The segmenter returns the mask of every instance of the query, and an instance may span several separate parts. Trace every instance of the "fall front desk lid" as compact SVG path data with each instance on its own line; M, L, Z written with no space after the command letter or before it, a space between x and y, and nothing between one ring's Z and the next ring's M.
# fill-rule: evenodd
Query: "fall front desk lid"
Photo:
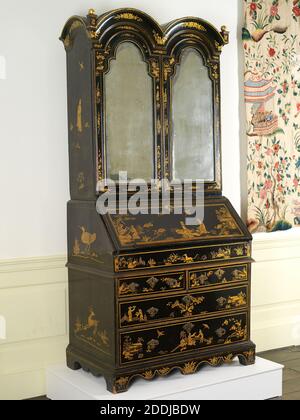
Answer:
M186 218L191 216L185 213L181 214L153 214L140 214L136 215L126 214L109 214L104 217L108 228L117 244L120 249L145 248L169 244L171 245L190 242L203 243L219 240L236 240L251 239L251 236L242 221L229 202L225 203L213 203L205 204L203 212L204 216L203 220L196 225L190 225L186 223Z

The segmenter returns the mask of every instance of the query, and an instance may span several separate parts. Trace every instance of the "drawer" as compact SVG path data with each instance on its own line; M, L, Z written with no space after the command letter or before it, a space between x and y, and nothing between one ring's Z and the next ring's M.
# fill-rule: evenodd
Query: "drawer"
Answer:
M248 313L240 313L221 317L194 321L193 322L186 320L184 323L174 324L170 326L166 325L139 330L132 332L124 332L119 334L120 354L120 364L124 365L132 362L143 361L154 359L158 359L168 355L183 354L194 351L244 341L248 339Z
M172 250L152 251L135 254L125 254L115 257L114 262L115 272L149 269L150 268L172 266L185 266L190 264L214 262L240 259L244 259L251 256L251 248L250 243L246 242L229 244L205 246L190 248L184 248Z
M185 272L177 272L175 273L154 274L150 276L141 276L141 277L117 279L118 296L122 298L123 297L136 296L143 296L149 294L154 294L167 292L184 290L186 287Z
M164 297L160 297L144 300L135 300L124 303L119 303L119 327L126 327L152 323L155 322L171 320L179 318L184 318L189 319L194 317L205 316L224 311L237 310L247 307L249 297L248 290L248 286L240 286L240 287L188 294L174 295Z
M223 266L219 266L216 268L211 268L196 270L189 271L188 276L188 289L194 289L215 286L220 286L220 284L223 284L239 282L246 282L250 278L249 271L249 264L237 264L235 265Z

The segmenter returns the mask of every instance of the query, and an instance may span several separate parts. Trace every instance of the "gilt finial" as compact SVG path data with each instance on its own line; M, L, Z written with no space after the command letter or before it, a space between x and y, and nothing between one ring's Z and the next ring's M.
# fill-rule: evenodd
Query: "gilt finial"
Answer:
M90 8L88 12L88 15L92 16L90 15L96 15L96 13L94 9L92 8Z
M225 43L228 44L229 40L229 31L228 31L226 26L224 24L221 28L221 34L223 38Z

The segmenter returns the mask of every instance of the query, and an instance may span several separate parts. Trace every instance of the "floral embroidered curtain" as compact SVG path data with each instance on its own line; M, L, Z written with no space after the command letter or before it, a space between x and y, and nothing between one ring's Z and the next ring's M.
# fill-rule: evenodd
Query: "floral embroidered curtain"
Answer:
M245 25L243 29L243 40L245 60L245 73L244 90L246 109L248 148L248 226L251 231L268 231L285 230L295 226L300 226L300 0L244 0Z

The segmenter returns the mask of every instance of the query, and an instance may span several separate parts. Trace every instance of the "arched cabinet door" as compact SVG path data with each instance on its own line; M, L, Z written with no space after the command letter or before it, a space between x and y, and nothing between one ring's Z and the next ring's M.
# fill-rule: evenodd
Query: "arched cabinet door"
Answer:
M220 89L219 58L221 50L221 46L224 42L223 36L207 23L200 20L187 20L183 19L171 23L166 30L169 39L166 45L167 53L163 60L164 78L163 84L164 94L167 99L164 110L165 132L165 159L165 174L171 180L202 180L205 191L221 193L220 121Z
M105 119L104 124L104 130L106 153L106 171L108 178L115 180L119 179L119 171L126 171L129 180L140 178L148 181L154 177L154 150L153 145L155 141L154 128L154 114L153 87L152 79L147 70L147 64L144 60L139 47L134 43L126 41L119 44L117 48L115 58L111 60L109 70L105 75L103 81L105 103L104 108Z
M202 55L195 48L187 48L181 51L180 61L173 78L171 80L171 107L170 111L171 127L170 137L171 153L171 173L173 178L182 180L187 179L200 179L207 182L211 182L215 180L214 165L214 137L213 114L213 84L208 75L208 70L203 61Z
M155 50L153 31L148 28L154 23L147 16L140 14L119 14L115 12L97 22L98 42L99 48L95 49L96 93L98 150L98 181L108 178L115 180L119 179L119 172L127 172L128 180L142 179L150 183L150 179L161 179L161 123L161 115L162 101L160 93L160 79L161 57Z

